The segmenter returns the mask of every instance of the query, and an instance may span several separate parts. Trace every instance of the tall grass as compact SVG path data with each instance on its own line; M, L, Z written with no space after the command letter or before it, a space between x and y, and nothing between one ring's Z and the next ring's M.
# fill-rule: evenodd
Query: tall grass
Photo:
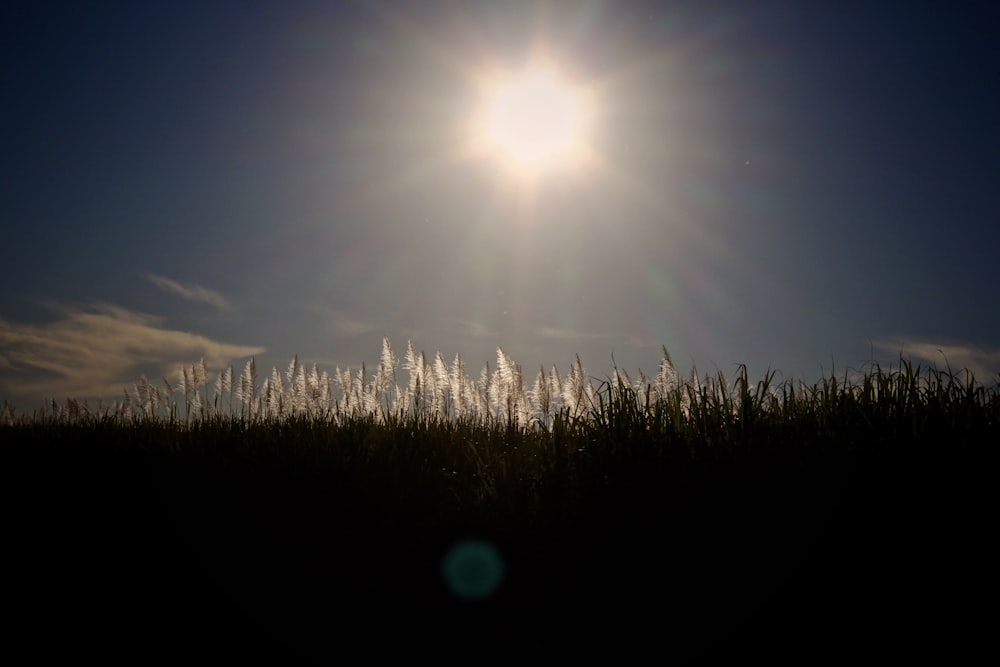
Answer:
M695 367L682 379L665 347L656 374L649 378L640 370L633 379L626 370L615 368L611 376L602 380L588 376L578 355L564 375L555 367L539 369L530 383L519 365L498 347L495 365L486 364L477 376L470 376L459 355L449 364L439 352L431 360L408 344L401 361L385 337L378 365L370 371L366 364L329 373L293 357L283 372L275 367L261 379L254 358L249 359L237 377L232 366L211 374L203 359L178 369L174 381L164 377L160 385L142 376L115 401L93 405L72 398L46 401L39 409L20 414L6 400L0 418L2 425L164 421L176 427L233 418L245 424L311 420L335 425L362 418L376 424L459 422L463 424L552 433L554 429L583 428L628 437L643 433L667 434L709 447L728 448L753 442L757 446L836 439L844 446L875 440L896 441L931 431L959 433L996 427L998 416L997 386L979 384L969 372L922 367L900 357L899 367L884 369L876 362L859 372L846 371L811 384L789 379L777 384L772 370L754 384L742 365L731 380L723 372L700 377Z
M491 602L519 606L548 605L601 633L621 620L653 619L665 645L699 648L756 614L796 570L815 572L782 621L799 632L818 617L837 628L831 609L873 596L914 624L958 603L943 593L932 607L923 582L945 562L961 581L988 516L986 454L1000 442L1000 391L963 372L922 367L902 359L894 369L875 365L808 384L767 373L754 383L742 365L733 376L678 373L666 349L653 376L616 369L603 380L589 376L578 356L563 374L555 367L527 374L502 350L474 376L461 358L428 357L408 345L400 359L385 338L378 364L325 372L294 357L286 367L258 373L255 360L212 373L201 360L156 383L142 376L110 404L53 400L26 414L4 403L0 432L9 492L16 501L14 536L25 581L35 582L16 598L20 606L43 616L47 599L104 599L114 590L124 610L116 622L135 628L180 617L129 595L136 582L165 581L158 595L184 606L218 589L260 627L301 647L304 627L316 630L315 651L327 662L339 653L322 637L346 617L380 620L399 603L420 609L456 603L440 581L441 558L468 536L495 546L507 566L507 578ZM867 608L854 608L851 623L863 623ZM219 616L209 614L203 623L218 633Z
M677 481L706 467L733 466L744 471L835 470L878 461L878 475L920 457L947 462L979 455L985 446L1000 442L1000 395L997 387L978 384L970 374L921 367L901 358L899 367L886 369L874 363L863 372L829 377L810 385L790 380L778 383L772 370L754 384L742 365L731 380L722 373L701 377L694 368L682 378L665 348L655 376L631 376L620 368L601 381L587 375L578 355L567 372L541 368L529 384L521 368L503 350L473 378L458 355L449 365L440 353L431 360L408 344L401 361L385 338L378 366L325 372L294 357L282 372L276 367L260 377L252 357L237 378L232 367L211 375L203 360L178 370L174 383L164 377L162 387L141 377L115 402L93 406L71 399L19 415L5 402L0 431L9 451L67 453L83 467L87 458L111 451L210 469L227 475L235 469L335 477L379 507L419 497L449 513L538 516L626 486L646 487L655 495L666 477Z

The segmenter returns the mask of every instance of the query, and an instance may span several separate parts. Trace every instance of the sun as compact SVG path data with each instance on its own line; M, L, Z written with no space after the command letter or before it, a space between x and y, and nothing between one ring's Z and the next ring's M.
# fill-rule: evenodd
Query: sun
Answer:
M479 151L497 159L508 172L520 178L534 180L547 173L579 165L587 154L587 138L592 109L584 90L562 76L554 65L546 63L534 63L520 70L493 76L482 87L481 99L475 122L476 141Z

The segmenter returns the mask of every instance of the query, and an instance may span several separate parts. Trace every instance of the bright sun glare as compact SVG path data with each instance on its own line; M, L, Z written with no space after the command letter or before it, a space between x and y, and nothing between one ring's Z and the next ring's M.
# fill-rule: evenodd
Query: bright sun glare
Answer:
M545 172L573 165L580 162L585 152L587 129L590 111L585 95L560 75L553 66L536 64L514 73L493 78L485 88L477 121L478 144L489 154L495 157L516 176L533 179Z

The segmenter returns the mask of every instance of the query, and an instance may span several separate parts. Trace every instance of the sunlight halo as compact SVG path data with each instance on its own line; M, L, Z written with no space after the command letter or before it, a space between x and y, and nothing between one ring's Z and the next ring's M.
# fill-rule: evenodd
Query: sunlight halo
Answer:
M515 177L534 181L546 173L579 166L586 161L588 150L587 142L593 110L591 101L585 91L562 76L554 64L535 62L518 71L501 73L486 77L481 87L481 97L473 122L473 140L476 152L498 161L503 168Z

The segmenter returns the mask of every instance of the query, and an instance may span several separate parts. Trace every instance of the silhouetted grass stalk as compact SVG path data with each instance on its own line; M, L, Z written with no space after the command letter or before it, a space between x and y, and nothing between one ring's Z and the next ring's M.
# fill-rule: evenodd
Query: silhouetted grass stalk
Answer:
M449 366L439 352L431 363L409 343L401 366L409 378L401 387L397 378L398 361L386 337L377 370L371 375L363 363L357 371L337 368L333 376L292 359L283 376L276 366L260 384L254 358L248 361L236 384L232 367L220 370L211 384L204 359L178 370L177 384L152 385L144 375L111 404L99 403L95 408L71 398L61 404L52 399L31 413L18 415L11 404L5 403L2 415L4 424L33 423L140 422L153 419L178 424L222 417L254 423L306 418L338 424L350 419L371 418L377 423L413 420L424 422L452 421L489 427L498 424L522 430L553 430L557 416L568 422L580 420L621 430L625 419L630 433L667 428L702 439L706 445L726 443L763 429L802 427L807 422L820 432L850 428L890 438L917 432L924 426L943 419L956 428L978 419L996 418L997 390L977 383L970 372L923 368L901 358L899 368L884 369L874 363L865 373L827 377L812 386L790 380L776 385L774 370L754 385L742 365L731 383L723 372L701 378L693 368L686 380L681 380L665 347L655 378L648 378L640 371L636 381L620 368L604 383L588 377L578 355L564 378L554 366L547 375L541 368L529 388L521 369L501 348L493 370L487 363L476 380L469 376L459 355Z

